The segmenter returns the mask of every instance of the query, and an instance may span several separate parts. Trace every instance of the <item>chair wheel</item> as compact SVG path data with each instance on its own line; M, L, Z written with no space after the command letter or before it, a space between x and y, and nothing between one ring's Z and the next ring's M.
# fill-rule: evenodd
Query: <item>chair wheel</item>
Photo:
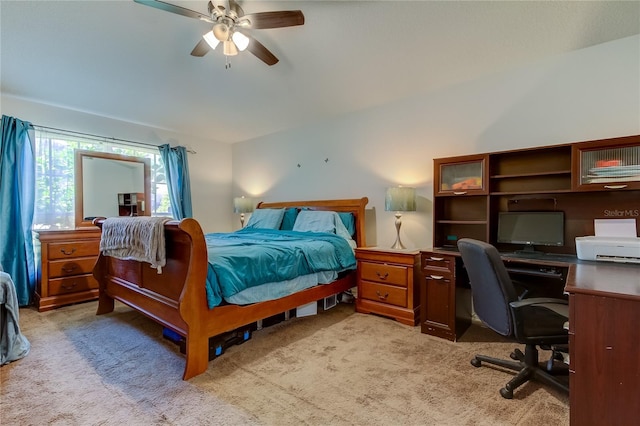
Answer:
M518 360L519 360L517 353L515 351L510 353L510 358L517 361Z
M476 367L476 368L481 366L481 361L477 358L474 357L470 362L472 366Z
M513 391L506 388L501 388L500 391L501 396L506 399L512 399L513 397Z

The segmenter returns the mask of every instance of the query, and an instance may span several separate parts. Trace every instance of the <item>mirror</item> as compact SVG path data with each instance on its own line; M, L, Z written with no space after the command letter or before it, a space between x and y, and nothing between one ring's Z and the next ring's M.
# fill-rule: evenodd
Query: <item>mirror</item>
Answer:
M81 150L75 150L75 227L92 226L92 218L99 217L150 215L150 159L109 153Z

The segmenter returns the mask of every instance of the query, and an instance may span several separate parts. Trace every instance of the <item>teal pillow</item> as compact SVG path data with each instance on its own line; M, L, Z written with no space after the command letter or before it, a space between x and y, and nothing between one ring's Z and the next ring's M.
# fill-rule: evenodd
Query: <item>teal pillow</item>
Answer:
M329 211L323 211L303 210L298 213L293 229L294 231L305 232L314 232L335 233L336 228L335 223L335 212Z
M299 211L298 208L293 207L285 209L280 229L289 231L292 230L296 220Z
M355 218L353 214L349 212L338 212L338 214L344 225L347 230L352 237L355 235L356 229L355 222Z
M246 228L272 229L279 230L282 222L284 214L284 209L257 209L252 213L246 226Z
M355 241L354 241L337 213L333 211L321 211L303 210L299 212L292 231L309 232L316 232L333 233L347 240L352 247L355 247Z
M299 212L302 211L311 211L312 209L308 207L302 207L300 208L290 208L286 210L281 228L283 230L292 230ZM355 237L356 229L355 218L353 213L347 212L337 212L340 218L346 229L351 237Z

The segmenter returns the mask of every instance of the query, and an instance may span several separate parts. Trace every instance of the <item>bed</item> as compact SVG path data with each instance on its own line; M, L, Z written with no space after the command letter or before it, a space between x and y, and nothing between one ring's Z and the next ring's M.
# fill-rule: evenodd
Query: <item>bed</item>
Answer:
M210 308L207 293L209 261L205 236L198 222L190 218L179 221L170 220L164 223L164 236L166 243L166 263L160 274L146 263L133 260L125 260L100 254L92 274L99 283L98 315L113 312L115 299L122 302L183 337L185 341L186 359L183 380L187 380L206 371L209 360L209 338L339 293L356 286L356 269L343 272L332 283L316 285L276 299L242 305L223 302L218 306ZM343 214L351 214L353 218L353 240L358 247L366 246L364 220L367 197L356 199L260 203L257 209L291 209L318 211L331 211ZM102 229L105 219L97 219L93 222Z

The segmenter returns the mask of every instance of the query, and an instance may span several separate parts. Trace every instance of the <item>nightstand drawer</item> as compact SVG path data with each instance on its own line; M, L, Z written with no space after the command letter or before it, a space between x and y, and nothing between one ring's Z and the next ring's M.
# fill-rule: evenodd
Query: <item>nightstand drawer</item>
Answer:
M380 263L366 262L361 262L359 266L361 279L381 283L400 286L407 287L408 268L406 267Z
M371 282L363 282L359 291L358 297L387 304L391 304L396 306L405 307L407 306L407 289L391 285L388 285Z
M99 284L92 275L81 275L73 277L54 279L49 280L49 292L51 296L72 293L94 289L99 289Z
M50 278L58 278L91 273L95 265L96 261L96 257L89 257L91 258L72 259L51 261L48 265L49 275Z
M50 243L48 245L48 256L49 260L90 256L98 256L100 244L99 239L94 241L82 241L72 242Z

